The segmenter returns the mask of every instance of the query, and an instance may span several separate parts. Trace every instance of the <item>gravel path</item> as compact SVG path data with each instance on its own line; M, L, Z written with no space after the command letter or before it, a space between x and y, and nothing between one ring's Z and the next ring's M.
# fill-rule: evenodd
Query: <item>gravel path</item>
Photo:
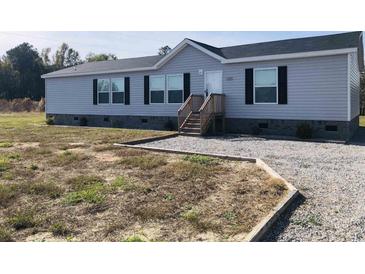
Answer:
M298 188L302 196L274 227L273 232L266 236L266 241L365 241L365 146L324 143L303 142L278 140L268 140L261 138L235 136L222 138L201 138L180 136L175 138L148 143L149 146L187 150L197 152L220 153L235 155L261 158L291 183Z

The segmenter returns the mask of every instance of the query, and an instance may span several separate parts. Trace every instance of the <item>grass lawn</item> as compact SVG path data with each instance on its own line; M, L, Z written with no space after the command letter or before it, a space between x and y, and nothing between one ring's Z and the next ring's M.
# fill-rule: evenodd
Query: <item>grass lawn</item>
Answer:
M274 179L253 164L229 161L200 156L188 156L157 153L111 146L116 142L161 135L167 132L102 128L98 129L48 126L44 124L44 115L32 113L28 114L0 114L0 241L197 241L201 240L228 241L240 240L279 202L286 191L286 187L280 180Z
M365 127L365 116L360 116L360 125L361 127Z

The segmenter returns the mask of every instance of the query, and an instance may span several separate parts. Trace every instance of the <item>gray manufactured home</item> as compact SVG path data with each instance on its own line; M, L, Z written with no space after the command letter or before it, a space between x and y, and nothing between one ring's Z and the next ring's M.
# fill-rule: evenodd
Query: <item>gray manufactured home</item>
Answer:
M311 126L314 138L340 139L349 140L358 127L359 113L360 73L364 68L362 32L351 32L339 34L260 43L219 48L189 39L185 39L165 56L153 56L87 63L64 69L43 75L46 89L46 115L54 117L55 124L72 125L80 125L80 121L90 126L160 129L175 127L181 132L193 134L204 134L209 130L239 133L277 135L295 135L299 126L305 124Z

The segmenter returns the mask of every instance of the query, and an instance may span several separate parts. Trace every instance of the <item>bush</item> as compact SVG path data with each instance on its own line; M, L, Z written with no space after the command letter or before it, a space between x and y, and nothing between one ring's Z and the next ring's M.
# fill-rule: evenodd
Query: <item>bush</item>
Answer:
M0 112L21 112L28 111L26 112L37 111L44 111L45 102L43 98L38 102L39 101L33 101L29 98L15 98L17 99L10 100L0 99Z
M42 112L46 111L45 110L45 99L42 97L40 101L38 103L37 111Z
M80 120L80 126L87 126L88 122L87 123L87 118L85 117L81 117Z
M54 125L54 117L52 116L50 116L46 118L46 124L49 125Z
M313 131L311 126L307 123L303 123L297 126L296 136L299 138L304 139L308 139L312 138L312 135Z

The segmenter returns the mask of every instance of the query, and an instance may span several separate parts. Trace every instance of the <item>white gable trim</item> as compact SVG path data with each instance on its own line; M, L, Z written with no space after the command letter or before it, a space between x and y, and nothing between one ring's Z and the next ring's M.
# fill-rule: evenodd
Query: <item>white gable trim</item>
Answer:
M223 63L226 59L204 48L199 45L188 39L185 39L180 43L168 54L158 62L154 65L158 68L159 68L171 59L178 53L188 45L189 45L195 48L212 57L218 60Z

